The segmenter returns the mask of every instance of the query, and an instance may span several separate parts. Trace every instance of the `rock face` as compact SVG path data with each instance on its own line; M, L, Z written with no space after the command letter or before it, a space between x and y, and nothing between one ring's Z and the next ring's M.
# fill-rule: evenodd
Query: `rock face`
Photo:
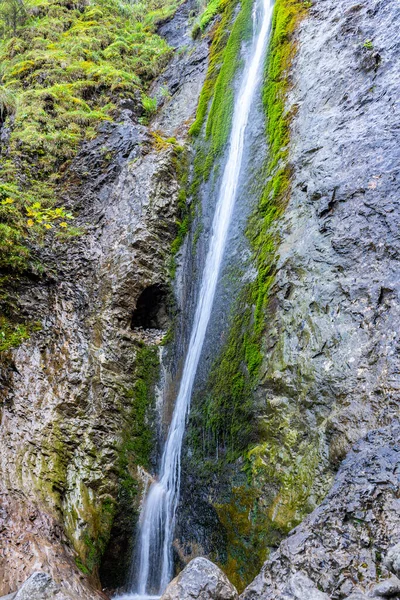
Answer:
M266 476L263 483L262 467L254 476L272 507L273 522L279 526L292 526L325 495L330 486L331 478L353 443L368 431L389 423L400 412L398 334L400 311L398 264L400 254L399 165L398 127L400 82L396 68L400 35L397 24L400 15L398 2L376 0L346 1L317 0L300 26L296 39L297 54L292 67L292 87L286 106L295 113L292 124L289 163L293 178L291 200L278 227L281 241L266 330L262 379L258 395L268 433L265 445L255 452L255 462L265 462ZM274 475L283 473L284 482Z
M66 596L60 591L60 587L54 582L50 576L45 573L37 572L32 574L29 578L23 585L15 596L15 600L69 600L70 596Z
M193 86L201 87L207 62L207 42L192 42L186 18L185 46L174 59L174 74L166 72L159 85L169 90L160 113L174 111L175 100L186 107L167 134L157 122L157 138L152 133L152 126L139 125L134 105L123 101L118 122L103 124L96 139L86 144L65 175L61 201L78 215L75 223L84 229L85 234L63 246L57 243L42 257L48 271L41 280L26 280L8 291L20 308L21 316L41 322L41 330L18 348L1 356L0 535L0 595L14 591L31 572L46 569L56 581L62 581L63 590L82 599L100 598L99 565L106 546L104 585L121 584L127 573L134 526L145 469L151 463L151 441L156 429L154 405L147 406L158 369L158 345L169 323L171 301L168 292L170 246L177 233L178 203L182 149L175 140L164 141L173 133L183 145L188 127L186 120L193 117L197 100L193 94L186 95L188 79ZM137 326L131 319L145 292L152 319ZM178 30L182 29L182 8L177 16ZM173 19L169 22L167 35L175 32ZM148 396L138 394L137 380ZM185 11L191 11L192 3L187 1Z
M196 558L190 562L180 574L170 583L162 597L161 600L237 600L238 596L237 591L224 574L217 566L205 558Z
M265 564L261 573L241 596L242 600L270 599L287 598L287 581L292 577L306 576L317 592L336 600L356 593L375 596L395 596L399 594L398 579L391 577L385 565L391 565L396 552L389 550L392 543L400 537L400 424L396 423L389 427L371 432L362 440L357 443L339 470L331 490L323 503L294 530ZM311 598L313 594L309 593L295 597ZM383 561L387 553L388 559Z
M400 255L399 110L400 81L397 67L399 56L399 3L395 0L343 0L314 0L292 39L295 53L290 76L290 88L285 111L292 115L287 169L291 176L291 195L282 217L272 226L277 239L276 260L263 336L263 363L253 405L261 435L233 465L224 458L231 448L225 439L212 439L207 450L207 428L185 452L185 483L188 493L182 502L184 514L181 547L194 555L199 546L217 557L239 589L248 576L240 573L250 555L262 563L285 535L323 500L341 463L354 443L369 431L390 424L399 414L400 401L399 356L400 300L399 259ZM285 21L285 3L275 3ZM240 322L243 314L241 304L236 316ZM191 540L187 528L198 532ZM205 538L215 543L211 548L204 543ZM217 396L218 390L212 390L209 397ZM198 458L205 446L203 462Z

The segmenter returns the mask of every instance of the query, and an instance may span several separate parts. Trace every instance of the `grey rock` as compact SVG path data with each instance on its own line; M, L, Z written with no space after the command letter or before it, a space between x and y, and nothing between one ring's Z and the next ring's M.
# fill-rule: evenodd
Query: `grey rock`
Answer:
M299 441L294 461L290 450L270 468L296 474L297 464L305 464L313 481L308 490L308 510L317 506L329 489L333 475L353 444L370 430L384 426L399 415L400 397L400 356L398 352L398 333L400 326L400 280L397 273L400 250L400 150L398 129L400 82L396 65L398 61L400 5L396 0L342 0L316 0L299 29L287 110L294 109L289 161L293 182L290 202L278 227L282 242L277 249L278 259L275 281L271 290L272 311L268 314L262 382L258 391L258 401L266 408L260 417L270 424L287 422ZM363 59L369 53L362 45L367 38L374 38L374 47L383 59L375 69L365 71ZM280 497L267 477L260 494L264 497ZM277 522L284 518L285 502L275 508ZM302 519L305 502L303 498L292 522ZM317 460L308 466L309 456L317 454ZM264 460L269 463L268 445Z
M16 595L14 600L52 600L54 599L61 600L60 588L47 573L39 572L35 572L30 576L22 586Z
M394 546L388 550L387 554L384 561L385 566L393 573L400 578L400 542Z
M16 595L16 591L15 593L12 593L5 596L1 596L0 599L1 600L14 600Z
M358 591L354 591L351 595L346 598L346 600L368 600L368 596L363 593L364 592Z
M161 600L238 600L238 595L236 589L229 581L223 572L214 564L206 558L195 558L185 568L168 586Z
M397 422L386 428L371 432L356 444L343 463L325 500L297 527L290 534L264 565L260 574L241 595L241 600L276 600L284 597L288 579L297 572L305 574L315 586L333 599L342 598L361 590L354 583L361 580L365 593L375 585L378 579L388 579L388 572L377 559L377 555L384 555L400 534L400 424ZM383 589L387 584L383 581Z
M375 597L391 597L400 595L400 580L395 576L393 576L388 579L381 582L376 586L372 590L371 596Z
M297 573L292 575L287 586L283 591L283 597L288 599L303 600L329 600L329 595L319 591L310 579L304 573Z

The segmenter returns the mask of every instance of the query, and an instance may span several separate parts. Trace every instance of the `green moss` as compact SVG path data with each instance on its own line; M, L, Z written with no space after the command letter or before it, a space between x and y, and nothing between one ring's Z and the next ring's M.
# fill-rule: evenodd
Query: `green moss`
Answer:
M267 183L256 210L249 220L248 233L258 273L255 280L244 289L237 305L226 345L212 372L210 381L212 392L207 408L215 416L217 429L225 430L225 437L231 439L234 453L242 451L249 443L248 436L254 433L254 422L252 390L259 380L259 370L262 360L262 341L266 323L268 300L268 294L274 279L274 272L279 238L274 226L286 207L290 190L290 173L286 161L288 152L289 132L291 115L285 112L285 101L289 83L289 69L294 50L292 35L298 22L306 14L303 2L296 0L277 0L274 11L269 55L266 64L263 98L266 112L267 134L269 145L269 160L267 168ZM226 418L229 412L233 417Z
M33 332L41 330L41 324L36 322L32 323L19 323L4 316L0 316L0 352L3 352L18 346L30 337Z
M151 462L151 455L156 443L154 429L151 425L154 414L155 385L159 375L159 360L157 347L147 347L143 345L137 349L137 353L135 375L135 384L131 389L125 390L125 403L129 408L126 415L126 419L122 434L122 442L118 448L119 456L117 465L118 485L118 491L115 515L113 517L110 542L102 564L102 581L113 587L123 585L129 568L129 564L134 536L134 527L139 515L139 497L142 487L138 468L143 467L148 470Z
M237 587L239 594L243 591L247 583L253 580L259 573L260 567L268 557L270 547L276 544L279 540L279 534L267 515L259 510L257 502L257 490L247 485L233 488L228 502L215 505L218 516L226 531L228 552L226 560L220 565L230 580Z
M84 574L89 576L94 585L99 585L99 571L101 560L109 540L112 523L116 513L116 502L112 497L108 496L99 497L94 491L85 486L84 482L80 482L80 495L79 516L75 509L71 509L74 514L68 514L69 520L69 527L67 530L67 534L72 541L76 553L75 562L78 567ZM84 527L82 530L82 523L85 523ZM76 535L78 529L79 536Z
M149 468L151 451L154 446L154 433L151 428L148 420L149 410L154 400L154 387L159 375L159 360L157 347L149 347L143 345L138 351L136 360L135 383L132 389L126 391L126 396L130 403L130 411L127 417L128 422L124 434L124 439L121 450L120 459L120 473L122 485L129 486L131 479L129 466L133 464Z
M197 111L196 118L190 129L190 134L194 136L199 135L205 123L205 138L208 143L205 158L201 164L201 174L203 179L207 178L216 159L220 154L226 143L230 132L233 111L234 95L233 85L235 76L241 64L240 57L240 52L243 42L251 36L251 20L252 0L241 0L239 13L234 20L238 0L222 0L218 5L218 12L222 12L222 17L220 22L216 24L215 29L212 33L213 40L211 45L209 66L204 86L200 95Z
M86 575L90 575L90 570L84 565L82 561L79 557L75 557L75 563L81 572L85 574Z
M286 98L290 86L289 71L296 48L293 34L299 22L306 14L308 4L298 0L277 0L275 4L269 53L266 61L263 94L269 155L265 171L265 186L257 207L249 220L247 231L257 272L255 279L242 290L235 306L226 342L211 371L206 391L192 409L189 443L193 452L193 463L206 482L212 473L228 473L228 465L244 458L249 488L255 490L255 495L235 497L224 503L218 513L227 533L227 560L222 566L241 589L260 568L265 556L262 549L285 533L311 508L308 501L318 462L318 450L313 440L300 442L296 433L301 426L296 415L282 415L278 410L268 419L260 419L253 392L259 384L263 353L262 346L273 308L270 304L270 290L274 281L279 239L277 225L290 197L291 175L288 163L288 146L290 139L290 124L294 113L286 111ZM205 136L215 137L206 154L204 177L210 172L209 160L213 164L226 139L229 129L228 106L232 99L226 92L223 105L211 64L211 76L205 87L192 133L197 134L201 131L212 94L214 99L206 125ZM228 80L234 73L231 61ZM217 134L219 121L222 130ZM242 24L239 30L247 31ZM247 526L240 529L238 523Z
M179 0L148 0L144 3L119 2L115 0L97 0L79 5L63 0L27 0L25 4L26 14L14 32L10 30L0 42L0 120L11 128L9 143L0 154L0 267L22 272L30 266L33 248L47 240L46 236L58 232L63 233L69 214L53 211L57 188L70 161L75 155L82 141L95 137L98 124L114 118L119 98L141 98L147 114L154 112L157 103L145 94L149 83L165 66L172 52L164 40L156 34L157 24L172 14L179 4ZM40 207L41 216L28 213L36 204Z

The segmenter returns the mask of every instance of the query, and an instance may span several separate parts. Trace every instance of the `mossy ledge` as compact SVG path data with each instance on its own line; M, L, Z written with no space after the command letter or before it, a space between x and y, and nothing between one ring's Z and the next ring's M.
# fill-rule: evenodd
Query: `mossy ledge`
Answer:
M214 505L227 531L227 558L221 566L241 591L252 578L267 557L268 549L308 510L307 495L315 470L315 449L310 447L309 458L296 473L275 470L281 439L279 433L284 425L289 427L283 448L289 453L296 442L296 432L291 430L286 415L282 415L282 422L273 422L278 434L261 419L255 406L254 393L260 379L260 369L263 358L262 350L271 304L270 291L274 278L280 239L277 226L290 198L291 188L291 174L288 162L291 122L294 112L286 109L286 100L290 85L290 70L296 50L295 31L302 19L306 16L310 3L299 0L276 0L274 11L269 52L266 60L263 93L269 154L265 172L266 183L257 206L249 221L247 231L257 272L255 279L243 289L235 307L227 340L212 370L202 402L193 408L189 433L189 443L194 453L192 458L201 477L207 479L213 472L228 480L233 465L242 463L249 483L239 483L231 492L230 501ZM206 126L206 137L216 130L219 118L222 123L220 133L211 145L207 157L208 161L214 161L226 138L226 128L231 124L224 111L232 109L232 102L226 93L224 106L219 111L213 107L224 88L213 87L212 78L206 83L201 99L197 119L192 128L196 134L204 121L210 98L214 95ZM271 486L276 491L261 503L257 491L267 475L271 478ZM261 456L266 444L271 455L270 463L266 464ZM238 515L247 522L242 533L235 525ZM274 514L273 503L278 495L283 509ZM211 169L207 163L206 174Z
M32 272L39 277L51 267L41 264L40 247L46 244L48 249L55 240L69 242L71 237L82 235L83 231L73 225L74 214L60 205L59 198L63 190L63 177L83 141L94 138L101 123L118 117L120 100L129 98L137 107L137 116L145 121L157 108L157 101L146 95L150 84L166 65L174 52L156 32L158 24L171 16L180 4L180 0L149 0L145 4L111 0L80 1L73 3L63 0L27 0L23 3L15 27L8 26L7 3L0 17L0 129L3 137L0 146L0 273L13 280ZM17 346L29 337L32 326L18 321L3 301L7 282L3 276L0 280L0 296L2 319L0 326L0 342L5 349Z

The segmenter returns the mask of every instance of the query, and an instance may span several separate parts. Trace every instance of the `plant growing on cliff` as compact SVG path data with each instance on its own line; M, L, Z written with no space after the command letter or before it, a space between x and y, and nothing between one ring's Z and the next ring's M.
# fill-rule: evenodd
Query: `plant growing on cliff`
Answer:
M149 115L156 110L156 102L145 94L149 83L165 66L173 51L156 32L157 24L172 14L181 0L148 0L142 3L120 2L116 0L99 0L72 3L67 0L0 0L0 130L2 134L0 145L0 269L16 274L31 269L37 262L37 248L55 235L62 239L79 231L70 225L73 215L58 204L57 198L65 172L83 140L94 138L99 123L116 118L120 98L130 98Z
M4 38L9 34L16 35L18 28L23 25L27 17L27 12L23 0L0 0L0 38Z
M266 119L266 134L269 147L269 156L265 171L265 182L259 203L249 221L247 233L253 252L253 259L258 271L255 279L245 287L237 301L226 342L212 369L206 392L202 394L202 400L191 414L191 446L195 454L195 464L214 463L214 473L223 471L223 463L232 463L239 458L244 459L246 471L253 485L257 486L263 462L256 460L267 448L273 458L264 470L265 476L280 469L280 441L271 437L255 405L254 391L259 382L262 359L262 344L268 320L270 292L274 277L279 236L276 225L290 198L291 176L288 160L288 146L290 139L290 124L294 111L287 111L286 100L290 85L290 67L296 48L294 33L299 22L306 14L310 3L299 0L276 0L273 19L269 53L266 61L263 94ZM191 130L194 136L205 132L211 141L202 158L202 177L207 177L225 141L230 125L228 105L230 101L226 86L230 84L235 70L230 64L225 71L222 64L225 56L223 47L214 65L212 61L200 101L196 120ZM281 492L276 510L277 517L265 519L266 509L258 506L256 498L242 509L246 518L252 519L250 529L268 537L273 530L275 541L279 538L279 531L285 533L289 522L293 524L300 513L299 508L309 490L309 478L313 476L314 456L310 447L309 455L313 460L300 465L298 470L275 477L274 484ZM241 589L251 576L251 569L236 570L237 542L228 547L228 557L223 569L234 570L235 582ZM291 438L285 438L285 461L291 450ZM254 559L261 565L264 557L254 551ZM255 549L260 540L258 533L254 538ZM247 7L243 1L242 12ZM222 128L217 131L219 122Z

